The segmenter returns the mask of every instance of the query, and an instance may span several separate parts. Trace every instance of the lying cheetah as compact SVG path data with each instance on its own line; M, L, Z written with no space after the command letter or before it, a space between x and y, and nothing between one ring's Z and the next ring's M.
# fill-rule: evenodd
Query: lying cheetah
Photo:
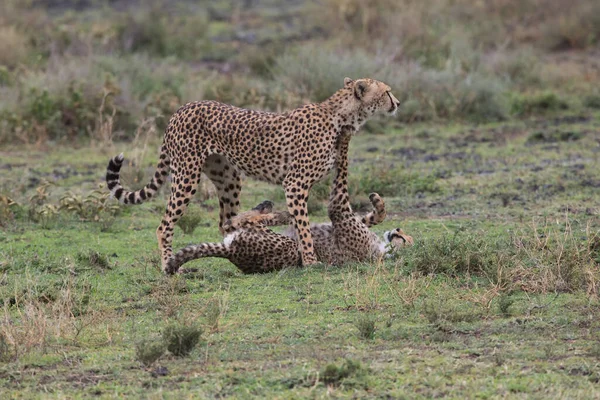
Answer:
M250 211L239 215L223 224L227 235L222 243L205 243L187 246L178 252L169 260L167 273L176 273L181 265L190 260L206 257L218 257L228 259L244 273L262 273L281 269L287 266L300 266L301 262L294 231L290 230L281 235L272 231L267 227L279 225L286 225L294 220L288 212L272 212L273 203L266 201ZM369 195L374 211L362 217L354 214L350 207L347 189L347 158L340 157L337 174L331 191L328 212L331 223L315 224L311 228L317 259L321 262L333 265L339 265L352 261L363 261L380 258L388 249L387 243L391 243L391 249L413 244L413 239L398 228L385 233L383 242L368 228L383 221L386 215L384 202L376 192ZM347 152L350 135L339 138L338 152Z
M215 184L219 198L220 212L219 229L224 234L223 222L237 215L239 207L240 172L284 187L288 211L292 215L303 266L316 263L306 204L311 187L328 173L336 160L336 140L343 129L354 133L375 113L394 114L400 103L392 94L389 85L372 79L353 80L345 77L343 87L322 103L308 104L284 114L248 110L212 101L193 102L182 106L170 119L160 151L160 157L154 177L142 190L128 191L121 186L119 175L124 159L123 155L115 156L108 164L106 178L108 187L115 198L126 204L138 204L154 196L171 170L172 174L171 194L166 211L156 232L164 272L172 253L172 237L175 224L184 212L196 190L202 172Z

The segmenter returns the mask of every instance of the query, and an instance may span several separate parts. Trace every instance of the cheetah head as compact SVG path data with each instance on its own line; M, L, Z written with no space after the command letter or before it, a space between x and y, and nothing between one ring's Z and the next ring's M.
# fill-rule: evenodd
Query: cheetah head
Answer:
M385 232L383 236L387 246L393 251L407 246L412 246L414 243L413 238L405 233L401 228L397 228L393 230Z
M352 90L355 101L359 103L360 109L369 116L379 113L384 113L390 115L394 115L400 105L400 101L391 93L391 88L383 82L368 78L354 80L347 77L344 80L344 87Z

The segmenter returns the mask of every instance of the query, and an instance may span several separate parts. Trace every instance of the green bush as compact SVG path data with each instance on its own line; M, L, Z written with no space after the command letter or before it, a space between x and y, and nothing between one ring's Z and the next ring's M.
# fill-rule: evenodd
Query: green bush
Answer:
M51 92L47 89L32 88L26 94L21 105L12 109L0 110L0 118L5 119L5 129L12 131L13 135L21 133L21 140L27 140L31 142L47 140L71 140L83 137L89 137L91 130L94 126L101 101L101 92L96 93L96 97L91 93L86 93L78 83L73 82L62 92Z
M183 214L177 222L177 227L178 225L187 236L193 233L195 229L199 226L202 221L202 213L197 206L190 205L187 210L185 214Z
M589 108L598 109L600 109L600 93L593 93L595 94L590 94L584 97L583 104L585 106Z
M436 274L443 273L452 276L467 274L495 277L495 270L498 266L497 260L505 246L500 243L480 235L468 234L458 231L454 234L446 234L425 240L417 241L414 246L404 249L402 255L408 269L412 271L417 271L423 274Z
M79 263L88 266L95 268L99 270L107 270L111 269L111 268L108 256L100 253L90 248L87 252L82 252L77 254L76 259Z
M11 349L11 347L8 342L4 334L0 332L0 362L7 362L11 359L13 355Z
M321 373L320 375L323 382L328 385L338 386L343 383L345 383L352 378L359 381L363 380L368 374L368 369L364 368L360 362L349 359L345 359L342 365L338 366L334 364L328 364Z
M358 330L358 334L361 339L372 340L374 336L376 329L376 320L374 316L368 315L361 315L356 322L356 326Z
M556 93L546 91L546 92L537 93L532 95L515 95L512 100L511 105L511 113L518 116L525 115L546 113L549 112L554 112L568 109L569 107L567 102L559 97Z
M144 365L144 366L148 367L155 363L165 352L165 344L157 340L151 340L145 339L136 343L135 347L136 351L136 359Z
M502 316L506 317L510 316L510 308L514 303L514 298L511 297L510 293L505 293L500 296L498 300L498 308Z
M163 340L166 345L167 350L174 355L179 357L186 356L196 347L202 334L202 329L194 326L174 325L168 325L163 332Z

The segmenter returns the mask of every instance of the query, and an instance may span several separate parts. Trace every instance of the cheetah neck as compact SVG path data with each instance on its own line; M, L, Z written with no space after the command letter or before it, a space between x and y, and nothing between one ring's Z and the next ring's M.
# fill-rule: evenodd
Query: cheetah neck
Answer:
M339 130L343 129L353 131L352 133L356 133L367 120L368 116L365 110L363 110L359 102L356 101L352 89L348 88L342 88L335 93L328 99L323 102L322 105L330 110L333 115L333 122Z

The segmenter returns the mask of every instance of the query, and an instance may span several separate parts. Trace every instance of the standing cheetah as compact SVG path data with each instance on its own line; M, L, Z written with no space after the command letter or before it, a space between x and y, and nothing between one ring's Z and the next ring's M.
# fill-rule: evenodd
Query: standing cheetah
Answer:
M286 225L294 221L288 211L272 213L272 202L266 201L250 211L241 214L225 222L226 237L222 243L205 243L187 246L178 252L169 260L167 273L176 273L181 265L190 260L206 257L216 257L228 259L244 273L261 273L274 271L286 267L301 266L294 230L289 230L283 234L278 234L268 229L269 226ZM388 242L392 249L413 244L413 239L398 228L385 233L383 242L368 228L383 221L386 215L384 202L376 192L369 195L374 211L362 217L354 214L350 207L347 189L347 158L341 157L331 191L328 212L331 223L316 224L311 226L317 260L332 265L339 265L353 261L365 261L378 258L386 253ZM339 137L337 149L339 153L347 152L350 135Z
M394 114L400 103L392 94L389 86L377 80L345 78L343 87L322 103L309 104L282 114L242 109L213 101L192 102L183 106L170 118L160 151L160 157L154 177L142 190L128 192L120 183L119 174L124 159L122 154L111 159L107 168L106 180L109 189L116 199L126 204L138 204L155 195L171 170L172 176L171 192L166 211L156 232L164 272L172 255L172 237L175 224L184 212L195 192L202 172L215 184L219 198L220 212L219 228L222 234L224 221L237 215L239 207L240 172L284 187L288 211L292 215L302 261L304 266L316 263L307 210L307 201L311 187L328 173L336 160L336 141L342 130L354 133L375 113Z

